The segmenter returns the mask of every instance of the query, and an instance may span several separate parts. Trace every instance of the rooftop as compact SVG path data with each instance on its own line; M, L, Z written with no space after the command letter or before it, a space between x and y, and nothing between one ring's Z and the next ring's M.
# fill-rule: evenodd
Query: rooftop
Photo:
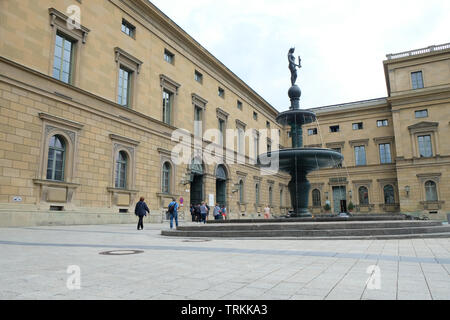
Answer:
M387 59L390 60L398 59L408 57L424 54L439 51L450 49L450 43L446 43L448 44L437 45L433 45L426 48L418 49L394 54L390 54L386 55Z

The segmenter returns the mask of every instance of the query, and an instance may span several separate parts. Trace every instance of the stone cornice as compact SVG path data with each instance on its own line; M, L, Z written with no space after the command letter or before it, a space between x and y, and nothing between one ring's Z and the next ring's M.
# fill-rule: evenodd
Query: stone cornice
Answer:
M131 62L136 65L136 70L138 74L140 73L140 69L143 63L142 61L133 56L122 49L118 47L115 47L114 50L115 55L115 59L116 63L123 57L125 58Z
M50 17L50 24L53 28L54 27L57 19L59 19L61 24L62 22L65 26L66 25L68 21L73 20L68 17L68 16L64 14L52 7L48 9L48 10ZM70 33L72 34L77 32L81 33L81 38L83 43L87 42L86 41L87 36L90 31L89 29L80 24L78 28L74 29L77 31Z
M353 140L349 141L350 146L354 146L363 145L368 146L369 140L370 139L360 139L358 140Z
M59 117L44 113L39 113L39 118L46 121L51 122L68 127L69 127L76 130L81 130L84 126L84 125L77 122L65 119Z
M141 143L140 142L129 138L120 136L115 134L110 134L110 139L113 140L130 145L137 146Z

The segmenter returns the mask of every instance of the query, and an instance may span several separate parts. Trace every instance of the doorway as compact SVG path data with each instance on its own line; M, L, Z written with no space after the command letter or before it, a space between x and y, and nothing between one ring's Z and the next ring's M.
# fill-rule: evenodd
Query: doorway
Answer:
M225 169L223 165L219 165L216 171L216 202L221 206L226 206L227 199L226 195L227 181L227 174Z
M338 214L342 212L346 212L347 210L346 190L346 186L337 186L332 188L333 190L333 201L334 207L333 207L335 215L336 214Z
M191 175L190 180L191 181L190 186L190 204L199 204L205 200L204 195L204 174L202 161L196 158L192 162L190 166Z

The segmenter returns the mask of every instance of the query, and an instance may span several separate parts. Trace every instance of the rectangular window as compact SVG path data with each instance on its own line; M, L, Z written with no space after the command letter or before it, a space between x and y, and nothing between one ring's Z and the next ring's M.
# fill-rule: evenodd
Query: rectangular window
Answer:
M266 121L266 128L269 129L270 129L270 122L268 121Z
M339 132L340 132L340 126L338 125L336 126L330 126L330 132L334 133Z
M309 136L313 135L317 135L318 133L318 132L317 128L311 128L313 129L308 129L308 134Z
M128 107L130 106L130 94L131 76L132 72L128 70L121 66L119 69L119 73L118 94L118 104Z
M224 89L219 87L218 90L218 96L224 98L225 96L225 91Z
M200 72L196 71L195 70L194 77L195 81L200 82L198 83L203 83L203 76Z
M129 36L133 38L135 37L135 27L124 19L122 19L122 24L121 28L122 32L123 32Z
M170 125L172 124L171 121L172 110L173 100L173 94L170 92L166 90L163 90L163 122Z
M415 72L411 73L412 87L415 90L424 88L423 77L423 75L421 71L417 72Z
M431 136L429 135L425 135L427 136L420 136L418 137L418 141L420 157L431 157L433 156L432 151Z
M224 142L225 128L225 121L223 119L219 119L219 130L220 134L219 141L219 145L224 146Z
M390 144L380 144L379 147L380 156L380 160L381 164L385 164L392 163L391 152Z
M362 166L366 165L366 159L365 146L356 146L355 149L355 158L356 166Z
M166 49L164 51L164 60L169 63L172 64L174 64L175 55Z
M237 101L237 108L242 111L243 109L243 105L241 101Z
M53 77L59 80L69 84L72 80L73 58L73 52L74 44L72 41L60 34L56 34L55 49L54 56L53 73Z
M202 137L202 114L203 111L201 107L195 106L194 115L194 135L197 137Z
M428 116L428 110L421 110L419 111L415 111L415 117L418 118L427 118Z
M254 112L253 113L253 119L257 121L258 119L258 113Z
M245 140L244 133L244 129L240 128L238 128L238 152L242 154L244 154L245 150L244 149L244 144Z
M359 123L352 123L354 124L352 126L353 130L362 130L363 128L363 123L361 122Z
M387 127L388 125L388 120L378 120L377 123L377 127Z

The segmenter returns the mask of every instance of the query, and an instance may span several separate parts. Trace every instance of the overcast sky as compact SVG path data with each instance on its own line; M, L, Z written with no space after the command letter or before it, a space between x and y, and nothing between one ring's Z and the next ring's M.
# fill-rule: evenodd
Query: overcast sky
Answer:
M310 108L387 96L382 60L386 60L386 55L450 42L450 0L388 0L366 1L342 0L338 1L320 0L225 0L151 0L156 6L274 107L280 111L286 111L289 106L287 91L290 86L290 73L288 69L287 52L293 45L296 49L295 56L301 56L303 68L299 72L297 83L302 90L301 108Z

